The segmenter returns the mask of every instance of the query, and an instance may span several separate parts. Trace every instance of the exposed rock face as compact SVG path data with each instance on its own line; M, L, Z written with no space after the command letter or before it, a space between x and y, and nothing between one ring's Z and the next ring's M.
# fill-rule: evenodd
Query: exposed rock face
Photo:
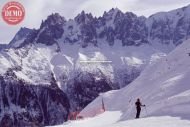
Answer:
M22 80L18 79L17 78L11 70L8 71L10 72L7 72L6 76L0 76L0 108L1 120L0 124L2 127L6 126L8 127L19 126L25 126L33 124L46 125L54 125L60 123L62 123L67 120L68 113L70 108L69 101L66 94L63 91L56 87L53 87L49 86L49 87L41 85L35 85L29 84Z
M0 50L8 48L8 44L0 44Z
M45 21L42 21L38 35L37 39L36 37L36 42L39 43L48 44L46 45L51 45L57 43L56 39L62 38L60 37L63 35L64 31L63 26L65 22L66 22L64 18L59 15L60 14L56 13L54 14L53 14L49 16L48 17Z
M153 15L152 16L148 18L147 22L149 37L150 40L156 40L160 43L164 44L168 44L173 43L171 44L178 45L182 43L182 42L190 37L190 22L189 24L190 15L189 17L190 6L188 6L186 7L172 11L168 13L160 13Z
M68 87L67 90L68 95L70 98L72 109L73 110L80 110L87 106L88 104L98 96L99 96L100 93L115 89L112 84L111 82L106 80L102 74L102 76L100 75L98 76L94 74L86 72L80 73L76 76L78 77L75 77L68 82L67 87Z

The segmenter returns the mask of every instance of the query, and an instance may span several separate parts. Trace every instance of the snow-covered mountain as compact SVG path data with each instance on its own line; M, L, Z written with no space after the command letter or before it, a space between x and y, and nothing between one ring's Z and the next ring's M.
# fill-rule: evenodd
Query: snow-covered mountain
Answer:
M22 116L22 121L35 121L44 125L51 125L61 123L66 120L68 113L73 111L82 109L99 95L99 93L105 92L110 90L122 88L130 83L139 76L142 70L149 64L163 57L184 41L189 38L190 32L189 12L190 6L186 7L168 12L155 14L148 18L143 17L139 17L130 12L124 13L116 8L104 13L101 17L97 18L92 16L91 14L87 14L83 11L73 19L68 20L56 13L49 16L46 20L42 21L40 28L36 29L21 28L7 47L0 51L0 58L1 94L2 99L0 100L1 106L0 120L3 121L4 117L9 119L11 124L18 122L18 116ZM28 91L25 99L22 99L21 95L24 94L21 89L25 89ZM22 112L17 112L14 107L22 109ZM31 107L36 114L30 114ZM52 113L57 115L55 117L49 118ZM7 76L13 79L7 82ZM24 100L24 104L20 104L20 99ZM37 95L32 99L30 96L34 94ZM19 82L24 85L18 86ZM11 91L8 95L6 91ZM57 95L59 99L54 99ZM43 95L44 99L39 98ZM12 99L13 96L18 99ZM16 91L14 95L12 91ZM55 96L52 92L56 92ZM26 111L27 115L23 115ZM30 102L29 100L35 100Z
M102 98L103 98L106 111L120 111L122 115L121 114L120 120L126 120L135 118L136 110L135 103L137 98L140 98L142 103L146 105L146 109L142 109L141 117L154 116L164 116L181 117L179 118L190 120L190 115L189 117L190 110L187 109L190 105L190 87L189 83L190 81L189 77L190 71L190 40L186 41L169 54L168 56L161 59L156 62L149 65L144 70L139 77L126 87L119 90L111 91L105 93L100 96L86 107L80 114L85 117L91 117L97 115L102 107Z
M120 43L124 46L138 46L142 44L149 44L156 45L155 49L158 49L158 45L163 44L167 44L168 46L163 46L159 49L166 49L170 51L177 45L181 44L185 40L189 37L190 33L189 31L190 27L189 22L190 17L189 15L190 9L190 5L182 8L168 12L163 12L155 14L147 18L143 16L139 17L134 14L130 12L124 13L116 8L104 13L103 16L97 18L92 16L91 14L88 14L83 11L73 19L68 20L68 21L57 13L51 15L43 22L38 30L31 30L27 28L22 28L17 34L11 42L12 47L21 47L26 44L31 43L42 43L48 45L52 45L60 42L73 44L80 43L81 47L85 47L91 44L97 46L106 41L109 45L112 45Z

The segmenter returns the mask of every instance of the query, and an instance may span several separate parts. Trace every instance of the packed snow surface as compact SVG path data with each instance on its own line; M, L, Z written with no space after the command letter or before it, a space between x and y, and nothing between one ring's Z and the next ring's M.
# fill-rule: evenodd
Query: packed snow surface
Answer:
M119 121L122 113L117 111L111 112L108 111L104 113L92 118L88 118L81 120L71 121L67 122L62 125L54 126L55 127L189 127L190 125L190 121L186 120L183 120L177 117L166 116L154 117L144 118L131 120L123 121Z

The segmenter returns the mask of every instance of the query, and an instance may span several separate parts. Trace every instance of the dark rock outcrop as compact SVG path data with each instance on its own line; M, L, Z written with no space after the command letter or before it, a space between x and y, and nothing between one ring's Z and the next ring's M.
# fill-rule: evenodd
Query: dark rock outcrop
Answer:
M68 80L67 91L68 96L70 99L71 109L75 111L83 109L85 107L97 97L100 93L107 92L107 91L115 89L113 86L113 84L104 77L103 74L100 73L97 75L87 72L79 72L74 78L69 81Z
M8 127L12 127L31 126L32 124L36 124L44 126L45 125L53 125L62 123L67 120L67 115L68 117L70 107L69 102L69 101L66 94L61 90L57 87L46 86L38 84L38 85L29 84L22 80L18 79L17 78L11 70L8 71L5 76L0 76L0 113L1 115L0 120L0 124L2 127L6 126Z

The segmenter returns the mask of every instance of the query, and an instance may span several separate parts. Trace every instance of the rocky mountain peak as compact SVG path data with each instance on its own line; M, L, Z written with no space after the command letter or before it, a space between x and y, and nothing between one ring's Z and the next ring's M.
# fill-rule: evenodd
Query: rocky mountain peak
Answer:
M61 25L65 23L66 21L67 20L63 17L58 14L60 13L54 13L50 15L49 15L45 21L42 20L42 22L40 28L43 28L45 26L50 26Z
M65 18L61 16L57 13L54 13L47 17L48 18L44 21L42 21L38 34L38 38L37 36L36 41L38 43L42 43L47 45L51 45L57 43L56 39L62 38L60 37L63 35L64 31L63 26L65 22L66 24L66 22Z
M74 18L77 23L79 24L84 23L82 24L86 23L91 22L94 18L91 13L87 13L84 11L83 11Z
M105 11L102 17L103 18L108 21L113 20L116 18L120 18L118 17L121 16L125 13L121 12L122 11L117 8L113 8L107 12Z

